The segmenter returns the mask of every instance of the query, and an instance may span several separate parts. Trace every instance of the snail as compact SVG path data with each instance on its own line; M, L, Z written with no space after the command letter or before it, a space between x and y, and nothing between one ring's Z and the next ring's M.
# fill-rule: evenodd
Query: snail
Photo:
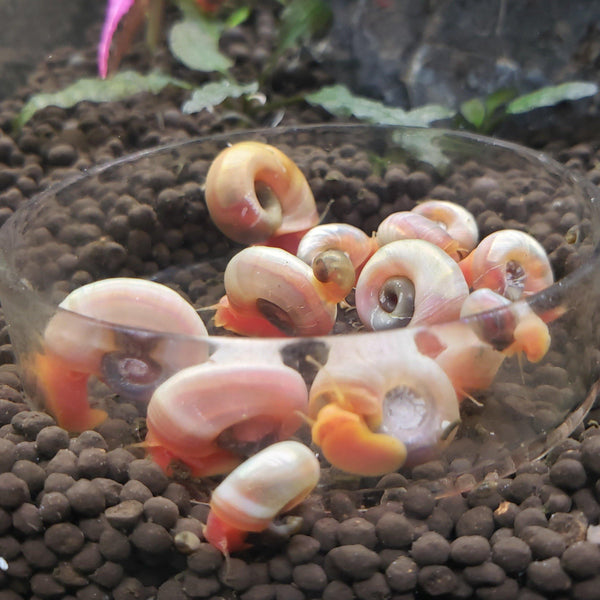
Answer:
M461 317L475 316L468 320L471 328L476 332L478 336L508 356L523 353L530 362L539 362L545 355L549 348L551 340L547 325L541 317L536 314L526 302L512 302L503 296L487 288L480 288L471 293L464 303L461 309ZM553 315L560 316L558 312Z
M549 260L541 244L527 233L517 230L507 229L494 232L483 239L473 251L459 263L470 289L488 288L513 301L529 296L553 284L553 274Z
M242 250L229 261L224 274L224 281L226 294L217 305L214 319L216 325L244 335L280 337L284 335L312 336L328 334L334 326L337 312L336 303L327 300L321 284L315 277L311 268L299 258L283 249L259 246L252 246Z
M458 251L462 258L474 249L477 244L479 237L478 227L474 216L466 209L460 205L453 202L440 200L429 200L417 204L411 211L426 217L432 221L441 225L453 239L458 242Z
M134 399L147 400L160 382L178 369L207 360L207 345L196 338L207 336L206 327L194 308L175 291L159 283L135 278L113 278L92 283L81 287L70 293L61 303L45 329L42 344L43 348L33 359L37 375L37 381L48 408L55 416L59 424L69 430L79 431L93 427L106 416L88 406L87 381L92 374L105 382L115 393Z
M281 441L270 446L249 458L228 475L218 487L213 491L210 502L210 508L204 533L206 540L227 556L231 553L247 547L246 540L248 533L265 531L278 514L290 510L304 500L317 485L320 475L319 463L312 451L306 446L296 441Z
M368 476L379 475L396 470L405 463L414 464L432 457L451 440L459 420L458 402L452 383L435 361L419 353L414 340L415 328L399 332L380 333L376 336L366 336L350 355L345 344L339 343L332 345L328 362L317 374L310 389L308 416L315 421L312 427L312 441L320 447L326 459L333 465L347 472Z
M212 162L206 177L205 197L210 216L217 227L232 240L244 244L267 243L275 246L280 237L294 250L303 233L318 223L319 218L312 192L304 175L292 160L274 146L254 141L245 141L233 145L223 150Z
M301 239L296 253L299 258L312 267L315 277L322 283L325 293L330 300L336 302L342 300L349 293L356 283L356 279L363 265L377 249L377 243L375 239L367 235L360 229L352 225L340 223L331 223L316 226L309 230Z
M425 240L439 247L458 263L460 259L459 242L455 239L439 224L424 216L410 211L399 211L391 214L382 221L377 229L376 238L379 246L383 246L391 242L403 239L420 239Z
M256 362L225 362L216 364L210 361L180 371L168 379L157 388L149 401L147 411L147 434L144 445L151 456L166 472L170 472L172 463L176 461L187 466L193 476L208 476L227 472L239 464L245 456L254 453L265 445L289 437L304 423L300 414L306 412L308 397L306 385L298 372L281 364L263 364Z
M359 317L367 329L374 330L443 322L457 318L462 304L469 291L459 267L444 251L427 241L415 239L406 239L392 242L380 248L369 260L363 268L356 285L356 306Z

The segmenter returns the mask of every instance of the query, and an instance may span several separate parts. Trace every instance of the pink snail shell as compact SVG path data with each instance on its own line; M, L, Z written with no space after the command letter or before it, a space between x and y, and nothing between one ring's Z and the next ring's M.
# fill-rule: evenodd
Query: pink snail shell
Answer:
M462 304L469 292L467 285L456 262L438 247L424 240L407 239L392 242L379 249L369 260L364 267L356 285L356 306L359 317L367 329L374 330L390 328L405 325L407 319L411 326L439 323L457 318ZM398 312L407 281L414 286L414 310L408 318ZM389 300L390 306L385 306Z
M240 463L244 455L269 440L276 441L287 438L297 430L303 422L300 414L306 411L308 396L306 385L298 372L284 365L251 363L221 364L207 362L200 365L189 367L175 374L156 389L149 402L147 412L148 434L144 443L155 461L168 471L173 461L178 461L188 466L194 476L206 476L228 472Z
M273 146L255 141L245 141L226 148L216 157L209 169L206 180L205 198L209 212L214 223L228 237L242 244L264 243L272 237L305 231L318 223L318 215L312 192L302 172L289 157Z
M322 284L315 279L312 269L295 255L278 248L254 246L239 251L227 265L224 277L226 295L219 304L215 316L215 324L245 335L270 336L292 335L305 336L326 335L332 330L337 314L336 304L323 297Z

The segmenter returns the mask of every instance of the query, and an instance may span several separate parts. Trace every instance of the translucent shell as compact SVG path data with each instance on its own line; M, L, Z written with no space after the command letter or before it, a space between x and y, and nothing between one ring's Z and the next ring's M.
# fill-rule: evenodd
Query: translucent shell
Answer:
M356 286L356 306L359 317L367 329L374 330L422 324L432 324L452 320L458 317L462 303L470 291L456 262L438 247L424 240L408 239L389 243L378 250L364 266Z
M193 476L206 476L228 472L246 456L254 453L266 444L285 439L295 432L303 422L300 413L306 412L308 397L306 385L298 372L283 365L243 364L216 364L209 362L185 369L174 375L157 388L148 404L147 415L148 434L144 443L155 461L168 471L173 461L178 461L188 466Z
M414 342L412 331L408 330L392 336L388 335L365 341L358 353L350 359L341 347L334 347L326 366L319 371L311 387L309 405L309 416L315 419L312 431L313 441L320 446L325 457L335 466L348 472L364 475L377 475L396 470L406 462L410 464L433 456L452 439L459 416L458 401L452 384L445 373L433 360L420 354Z
M279 513L289 510L304 500L317 485L320 475L320 467L318 461L310 449L303 444L293 441L282 441L268 447L248 459L233 471L213 492L210 503L210 510L204 535L208 542L225 554L246 547L245 539L247 532L259 532L265 530Z
M137 339L142 343L142 333L147 331L203 337L207 335L206 327L193 306L175 291L162 284L146 280L131 278L112 278L85 285L72 292L59 304L59 310L49 322L44 335L45 347L60 356L76 370L98 374L103 357L106 353L119 348L118 340L120 333L114 326L121 326L124 330L131 329L132 344L136 341L135 329L142 329ZM207 347L202 344L186 343L180 339L172 341L158 336L159 344L150 351L150 355L176 369L207 359Z
M549 260L541 244L527 233L516 230L505 229L495 232L485 237L470 254L459 263L467 282L472 289L488 288L513 301L533 294L553 284L553 274Z
M439 247L457 262L461 257L459 250L459 242L455 239L438 223L420 214L410 211L400 211L390 215L381 222L376 233L376 238L380 247L397 240L408 239L419 239L427 241Z
M208 353L206 344L186 336L203 337L207 335L205 325L193 307L174 291L164 285L146 280L126 278L115 278L89 284L74 291L61 302L59 309L49 322L44 333L43 350L33 358L37 374L37 384L46 404L61 426L74 432L96 426L107 415L89 407L87 395L87 379L92 373L106 382L112 390L122 396L147 400L161 381L177 370L206 360ZM186 334L184 338L176 334Z
M273 237L307 230L318 223L318 216L313 196L305 177L293 161L275 147L255 141L239 142L222 151L211 164L206 180L205 198L209 212L216 226L226 235L237 242L245 244L263 243Z
M459 252L462 256L466 256L477 244L479 237L478 227L474 216L466 209L460 205L453 202L440 200L429 200L418 204L412 209L412 212L422 215L433 221L442 225L450 236L458 242Z
M329 298L333 301L339 301L347 295L355 285L358 274L363 265L378 248L376 240L366 234L360 229L349 224L337 223L331 223L316 226L309 230L300 241L297 252L298 257L313 268L315 275L323 284Z
M320 283L314 276L312 269L296 256L278 248L254 246L240 251L231 259L226 268L224 278L226 296L220 300L214 319L216 325L244 335L263 336L281 336L286 335L309 336L328 334L333 328L337 312L336 304L326 300Z

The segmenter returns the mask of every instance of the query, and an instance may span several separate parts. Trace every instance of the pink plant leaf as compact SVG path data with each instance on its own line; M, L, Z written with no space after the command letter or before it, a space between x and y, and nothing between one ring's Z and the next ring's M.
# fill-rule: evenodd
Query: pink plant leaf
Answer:
M98 69L101 78L106 78L108 69L108 61L111 43L114 34L121 19L129 11L135 0L109 0L100 40L98 47Z

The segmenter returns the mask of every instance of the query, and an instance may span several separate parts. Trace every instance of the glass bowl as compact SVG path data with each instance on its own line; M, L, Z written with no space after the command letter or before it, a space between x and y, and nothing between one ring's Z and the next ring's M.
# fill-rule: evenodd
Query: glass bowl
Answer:
M273 440L292 436L312 445L323 463L322 485L363 490L377 487L380 475L397 470L382 455L380 468L351 468L372 458L359 436L386 432L405 441L407 458L398 462L403 483L421 482L437 494L470 488L477 482L510 474L523 462L539 457L571 433L595 401L600 369L597 308L600 294L597 189L544 155L516 145L469 134L435 129L349 125L320 125L221 134L143 151L92 169L47 190L21 207L0 230L0 298L31 405L50 411L61 425L73 432L96 427L112 446L142 444L176 478L220 474ZM221 149L244 139L270 143L289 156L306 176L323 222L347 222L371 234L384 217L428 199L450 200L467 208L476 217L481 238L500 229L519 229L538 239L548 255L556 282L542 291L499 308L448 322L367 333L359 324L351 295L339 310L332 335L258 338L232 335L214 323L214 308L224 293L224 266L243 247L228 239L212 224L203 197L208 168ZM101 280L120 277L148 279L174 289L185 306L205 323L209 336L180 328L166 297L148 311L140 305L140 317L133 327L94 319L58 306L74 289ZM361 414L369 431L357 434L335 432L327 453L310 440L317 413L329 403L358 413L361 395L379 394L379 418ZM187 397L175 396L154 415L152 429L146 411L156 390L199 363L213 379L192 392L207 405L201 410ZM506 351L517 338L517 326L531 318L547 330L550 345L537 356ZM447 370L444 359L462 380L481 375L487 383L469 386L453 402L438 398L435 383ZM195 450L197 432L207 433L210 450ZM252 401L278 407L253 410ZM526 347L534 334L528 331L521 340ZM413 390L423 383L427 389L421 396ZM491 376L485 370L492 355ZM335 456L333 468L325 458Z

